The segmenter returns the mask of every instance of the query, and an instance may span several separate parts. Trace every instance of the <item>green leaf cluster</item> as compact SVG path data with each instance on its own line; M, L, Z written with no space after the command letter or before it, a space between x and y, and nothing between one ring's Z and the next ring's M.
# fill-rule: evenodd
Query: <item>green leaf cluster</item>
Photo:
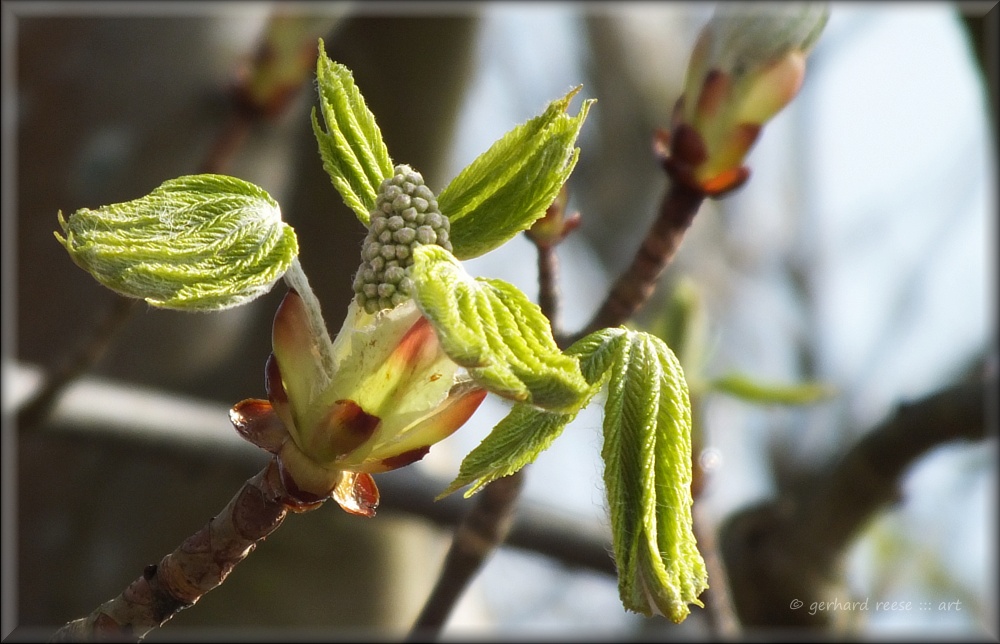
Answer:
M505 243L545 214L575 166L580 150L573 146L594 100L586 100L576 116L566 113L570 101L580 91L578 87L548 105L542 114L512 129L456 176L438 195L439 211L450 220L451 242L456 258L467 259L481 255ZM324 167L346 203L367 226L381 180L392 176L392 162L375 121L346 67L329 59L321 42L317 73L324 130L320 125L314 108L312 120Z
M707 572L693 533L691 482L691 411L686 383L679 362L667 345L650 334L620 328L602 330L580 340L563 354L576 360L588 387L575 407L558 411L520 402L463 461L458 475L442 496L469 485L467 497L495 479L514 473L539 457L606 383L608 396L604 412L602 457L622 603L627 609L647 615L662 614L679 623L690 613L689 604L702 605L697 596L707 587Z
M451 242L455 256L461 259L473 258L496 248L531 226L553 202L575 166L579 152L575 142L594 99L584 101L576 116L566 112L570 102L579 91L578 87L548 105L542 114L512 129L458 174L438 195L439 211L449 219ZM313 109L312 121L324 167L344 201L364 224L368 225L380 183L392 175L393 164L375 121L347 68L329 59L320 40L317 76L324 129Z
M200 311L218 310L237 306L266 293L283 274L299 251L294 230L282 221L278 204L262 189L250 183L228 176L206 174L186 176L165 182L148 195L132 201L76 211L66 220L59 212L59 220L64 236L54 233L75 262L105 286L125 296L143 299L152 305L164 308Z

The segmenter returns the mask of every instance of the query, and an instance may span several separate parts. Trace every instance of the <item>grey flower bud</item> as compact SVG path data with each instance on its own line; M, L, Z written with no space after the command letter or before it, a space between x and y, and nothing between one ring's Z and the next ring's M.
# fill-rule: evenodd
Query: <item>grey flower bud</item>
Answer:
M380 184L375 207L370 214L369 232L362 247L362 265L355 277L353 286L358 303L368 314L406 302L412 296L414 285L409 273L413 262L412 251L417 245L438 244L450 251L450 221L440 213L434 194L425 184L422 176L407 165L397 165L393 177L383 180Z
M412 228L403 228L393 233L393 240L399 244L408 245L412 243L416 238L416 231Z
M416 238L419 243L424 244L434 244L437 240L437 236L433 228L428 225L424 225L417 228L416 233Z

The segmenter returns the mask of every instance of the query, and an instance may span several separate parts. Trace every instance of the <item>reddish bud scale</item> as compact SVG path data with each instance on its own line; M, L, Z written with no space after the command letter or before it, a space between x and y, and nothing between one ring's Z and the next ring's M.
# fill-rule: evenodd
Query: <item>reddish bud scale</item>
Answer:
M382 463L386 470L391 470L400 468L418 461L428 454L430 450L430 446L423 447L414 449L395 456L383 459Z
M408 372L412 372L426 363L434 360L440 350L436 335L429 321L421 316L406 333L400 341L390 358L401 363Z
M265 389L268 395L269 400L274 404L283 403L288 403L288 398L281 379L281 375L277 360L273 353L270 353L265 366Z
M716 116L728 94L730 87L730 77L719 69L713 69L706 76L697 103L696 112L700 118L711 118Z
M285 441L289 438L289 434L274 410L270 402L258 399L247 399L234 405L230 412L230 421L241 437L255 445L271 453L278 453Z
M381 421L378 417L367 413L357 404L349 399L337 400L329 409L326 416L319 423L319 427L310 434L310 446L315 453L325 455L332 459L353 451L370 439Z
M349 513L370 518L375 515L380 498L378 489L372 476L367 473L357 473L345 472L332 495L342 508Z

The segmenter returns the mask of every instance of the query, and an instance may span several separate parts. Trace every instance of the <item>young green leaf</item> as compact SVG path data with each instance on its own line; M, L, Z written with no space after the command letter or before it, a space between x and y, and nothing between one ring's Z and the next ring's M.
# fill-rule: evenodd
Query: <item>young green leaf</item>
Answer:
M565 412L548 411L528 404L518 403L478 446L463 459L458 476L439 497L446 496L469 484L473 484L464 496L470 496L495 479L513 474L536 459L591 400L607 378L611 364L628 335L624 329L607 329L594 333L574 344L565 354L579 359L581 374L592 387L579 401L576 408Z
M566 111L570 101L580 88L576 87L563 98L552 101L542 114L511 130L456 176L437 198L441 211L451 222L451 240L456 258L467 259L481 255L497 247L532 225L554 201L576 163L579 151L574 145L593 100L585 100L577 116L570 116Z
M608 380L608 397L605 407L603 457L621 599L626 608L646 615L660 613L679 623L689 614L688 604L700 604L698 596L707 586L707 574L693 535L691 508L691 418L687 387L679 362L666 344L654 336L621 328L600 331L583 338L566 352L579 356L584 374L590 382Z
M574 419L578 412L564 413L548 411L528 404L518 403L478 446L463 459L457 477L437 499L446 496L471 483L471 487L464 493L465 498L470 496L495 479L513 474L536 459L562 432L566 425Z
M552 336L548 322L538 307L516 288L500 280L471 278L453 255L439 245L424 245L413 248L412 277L418 306L433 325L445 352L457 363L467 368L473 379L486 389L506 398L555 411L576 410L591 388L580 372L577 360L560 352Z
M733 373L716 379L709 383L709 388L714 391L727 394L752 403L761 404L804 405L812 404L833 396L835 392L829 385L814 382L785 384L775 383L763 383L745 375Z
M55 234L75 262L105 286L125 296L145 299L149 304L164 308L202 311L219 310L243 304L267 292L285 271L299 251L294 229L282 222L278 205L262 188L233 177L209 174L186 176L165 182L146 197L93 210L81 208L66 220L59 212L59 222L65 235Z
M566 350L566 354L578 358L581 371L586 380L593 386L601 386L605 383L618 356L623 350L624 345L628 343L631 332L623 327L603 329L592 333L579 340Z
M314 107L312 111L312 123L324 167L347 206L353 210L361 222L367 226L381 182L393 175L393 164L374 118L353 80L352 72L344 65L334 62L327 56L322 39L319 42L319 56L317 62L317 75L321 113L327 130L321 128Z

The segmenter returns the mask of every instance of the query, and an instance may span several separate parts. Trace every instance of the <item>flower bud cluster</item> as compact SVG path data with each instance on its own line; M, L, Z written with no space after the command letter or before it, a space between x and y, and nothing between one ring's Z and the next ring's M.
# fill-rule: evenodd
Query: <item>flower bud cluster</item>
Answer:
M392 308L408 300L412 296L413 283L409 273L413 263L412 249L421 244L437 244L450 251L452 247L449 239L450 221L440 213L435 195L424 183L423 176L406 165L396 165L394 176L383 181L379 189L374 210L370 214L369 232L362 246L362 264L353 282L358 304L371 315L382 309Z

